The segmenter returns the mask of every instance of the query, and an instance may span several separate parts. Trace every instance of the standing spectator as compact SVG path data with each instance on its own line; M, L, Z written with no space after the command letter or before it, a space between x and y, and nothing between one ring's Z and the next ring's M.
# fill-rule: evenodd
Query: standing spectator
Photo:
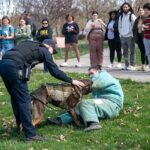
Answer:
M149 66L149 71L150 69L150 3L146 3L143 7L145 13L145 17L146 17L144 20L143 28L144 30L144 44L146 52L147 58L148 58Z
M31 29L31 33L33 40L35 38L36 34L36 26L32 20L31 17L31 15L28 11L24 11L24 18L26 21L26 25L30 25Z
M15 33L15 43L16 45L22 41L26 40L30 40L31 38L31 30L30 26L26 25L26 22L24 18L20 18L19 21L19 26L16 28Z
M116 10L112 10L114 11L109 12L109 17L110 17L109 21L107 25L105 36L108 41L108 43L110 51L110 65L107 67L112 68L113 66L113 65L115 54L115 50L117 53L118 63L117 67L119 68L123 67L121 65L121 59L122 55L121 50L121 43L118 30L118 21L117 17L118 13Z
M53 32L49 24L48 19L47 20L46 18L42 20L42 26L38 31L36 37L39 42L42 42L46 39L52 39L52 36ZM48 67L47 69L45 62L44 65L44 71L47 72L48 72Z
M2 55L7 51L13 48L14 46L14 28L11 24L10 26L10 19L6 16L5 15L2 19L2 27L0 33L0 37L2 45Z
M147 58L144 45L143 40L143 34L142 27L143 21L145 17L144 16L144 11L142 7L139 7L138 10L138 15L139 15L135 21L133 28L134 39L138 46L141 53L141 54L142 70L145 71L147 70L148 61Z
M42 26L38 31L36 37L39 42L42 42L46 39L52 39L52 36L53 32L49 24L48 19L47 20L46 18L42 20Z
M133 30L132 32L133 28L134 22L136 18L137 17L133 14L133 10L129 3L125 2L121 7L121 9L120 7L121 13L119 19L119 25L117 26L119 26L118 30L119 28L119 32L121 39L121 41L123 49L123 53L125 60L125 65L124 69L127 70L135 70L135 47L133 35ZM129 59L129 55L130 53L130 57ZM130 52L129 50L130 48Z
M103 50L104 34L104 29L106 26L102 20L98 18L98 12L94 11L92 13L92 19L90 19L87 23L85 27L85 30L84 30L87 36L87 37L89 44L90 58L90 62L91 66L97 65L101 65L102 67L103 59Z
M81 66L80 61L80 55L77 43L78 41L79 28L77 23L75 22L74 21L74 16L73 16L69 14L66 17L66 22L63 26L62 33L65 37L65 47L66 51L65 54L65 58L64 62L60 65L61 67L68 66L68 63L67 62L71 46L72 46L75 52L77 60L78 61L76 65L75 66L75 67L79 67Z

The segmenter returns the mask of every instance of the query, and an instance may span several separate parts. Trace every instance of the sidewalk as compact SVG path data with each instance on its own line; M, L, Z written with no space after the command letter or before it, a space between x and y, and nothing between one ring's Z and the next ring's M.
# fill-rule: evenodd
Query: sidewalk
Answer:
M137 71L133 71L121 70L114 67L113 69L108 69L107 67L109 64L110 63L109 58L109 49L107 48L105 49L104 50L104 56L103 69L105 69L111 74L115 77L119 79L130 79L134 81L141 82L150 82L150 72ZM90 65L89 56L89 54L86 55L82 56L81 57L81 64L82 66L78 68L75 67L76 62L77 62L76 58L70 59L68 61L69 66L65 67L58 67L65 72L72 72L83 73L87 73L87 71ZM56 60L56 64L59 66L64 60ZM35 67L42 70L43 70L43 64L40 64ZM116 62L114 65L115 66Z

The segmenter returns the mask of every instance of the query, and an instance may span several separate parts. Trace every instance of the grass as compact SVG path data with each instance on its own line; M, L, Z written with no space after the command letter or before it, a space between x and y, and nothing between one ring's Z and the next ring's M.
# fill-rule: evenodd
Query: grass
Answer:
M121 80L122 87L125 94L124 109L117 118L107 120L103 120L100 122L103 128L102 129L87 133L83 132L83 128L76 127L75 125L62 126L62 127L57 126L53 126L42 124L36 128L37 133L48 136L49 140L45 142L35 142L31 144L27 144L22 141L24 135L18 135L14 130L10 130L10 128L8 133L8 128L16 126L14 124L12 109L10 102L10 98L4 86L2 81L0 79L0 143L0 150L61 150L73 150L77 149L82 150L135 150L150 150L150 119L149 115L150 105L149 101L150 97L149 91L150 87L150 83L141 83L133 82L129 80ZM37 88L40 84L50 82L61 82L57 80L49 75L36 70L33 70L30 82L29 83L29 90L31 91ZM44 117L54 117L66 111L49 105L46 109ZM68 73L68 75L75 79L84 78L88 78L87 74ZM90 98L90 95L86 96Z
M78 45L80 53L81 56L86 54L89 53L88 45L88 41L86 40L79 40ZM58 49L58 53L54 55L54 56L56 60L60 59L64 59L65 53L65 49ZM140 51L137 47L135 50L136 54L136 65L141 65L141 60ZM74 52L72 48L70 51L69 59L70 58L74 58L76 57ZM108 48L108 42L106 41L104 41L104 48ZM122 55L122 63L124 63L124 58ZM117 56L115 56L115 60L117 63Z
M88 45L88 41L86 40L79 40L78 45L80 53L81 56L86 54L89 53ZM64 59L65 51L65 49L58 49L58 53L54 55L55 59ZM75 58L76 57L73 49L71 49L70 52L69 58ZM108 47L108 45L106 41L104 43L104 47Z

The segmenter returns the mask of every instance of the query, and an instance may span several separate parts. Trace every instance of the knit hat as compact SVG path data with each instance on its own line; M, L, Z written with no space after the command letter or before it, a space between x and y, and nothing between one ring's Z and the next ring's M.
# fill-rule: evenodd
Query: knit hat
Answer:
M53 40L49 39L46 39L41 43L49 45L53 48L53 54L56 54L57 53L56 46L55 42Z
M45 17L42 21L43 24L44 21L48 22L50 21L46 18Z

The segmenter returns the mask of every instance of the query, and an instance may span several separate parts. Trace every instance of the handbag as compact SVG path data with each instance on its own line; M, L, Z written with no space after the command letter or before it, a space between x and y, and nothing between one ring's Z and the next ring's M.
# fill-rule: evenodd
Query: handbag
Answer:
M78 40L82 40L86 38L86 34L84 30L83 30L79 33L78 38Z

